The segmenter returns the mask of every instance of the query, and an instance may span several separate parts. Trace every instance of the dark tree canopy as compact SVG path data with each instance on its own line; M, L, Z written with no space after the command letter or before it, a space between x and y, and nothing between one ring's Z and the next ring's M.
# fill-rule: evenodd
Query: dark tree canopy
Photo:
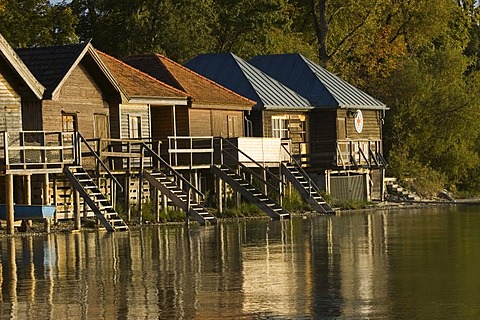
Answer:
M480 150L477 143L480 136L479 76L480 68L480 31L479 10L477 0L410 0L406 1L392 0L73 0L52 5L48 0L0 0L0 31L14 47L36 46L71 43L92 38L95 47L119 58L134 54L152 52L162 53L179 62L184 62L201 53L231 51L246 59L261 54L300 52L389 105L384 132L385 150L389 160L391 173L425 187L460 189L480 193L480 176L471 174L480 171Z

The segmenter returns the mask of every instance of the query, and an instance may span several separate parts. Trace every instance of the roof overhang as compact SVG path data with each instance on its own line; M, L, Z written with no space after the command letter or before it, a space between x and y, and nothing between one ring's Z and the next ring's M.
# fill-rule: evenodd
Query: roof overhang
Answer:
M52 93L52 100L57 100L59 95L62 87L65 82L69 77L73 71L87 54L90 55L101 71L104 74L108 81L115 89L120 95L123 101L125 99L129 100L129 97L125 91L121 87L109 70L98 55L98 54L93 46L89 40L83 49L62 79L59 84Z
M13 49L8 43L4 37L0 33L0 54L4 56L7 61L10 65L18 74L38 99L41 100L45 91L45 87L37 80Z
M161 106L182 105L188 105L188 99L187 97L183 98L179 97L178 98L150 97L131 97L128 101L129 103L148 104L152 106Z
M252 110L253 105L242 105L222 104L217 103L199 102L193 101L191 105L191 108L196 109L205 109L226 110L233 110L244 111L248 111Z
M272 110L291 111L308 111L314 109L313 107L309 107L293 106L286 106L268 105L264 105L264 109L268 110Z

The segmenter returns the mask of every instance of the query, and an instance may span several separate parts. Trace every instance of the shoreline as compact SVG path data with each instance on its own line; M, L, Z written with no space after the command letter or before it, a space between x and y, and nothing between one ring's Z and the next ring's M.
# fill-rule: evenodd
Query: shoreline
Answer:
M480 199L463 199L454 201L441 201L437 200L425 201L402 201L396 202L388 201L376 204L369 207L356 209L344 209L336 208L335 214L330 216L378 211L401 211L411 209L418 209L430 207L465 206L480 205ZM84 227L80 230L73 230L73 221L68 220L59 222L57 226L52 224L50 234L69 233L75 234L81 232L108 232L103 228L98 228ZM15 229L14 235L7 235L5 232L6 227L4 222L1 223L0 232L0 237L16 237L31 236L48 235L43 230L43 222L35 221L33 226L23 233ZM133 223L129 224L130 230L137 230L145 227L156 226L174 226L185 225L185 221L152 223L146 220L143 224ZM237 222L252 220L269 220L270 218L265 215L257 216L236 217L228 218L218 218L219 221L239 221ZM290 213L294 217L310 217L323 215L313 211L306 211L302 212L296 211ZM190 225L196 225L200 226L193 221Z

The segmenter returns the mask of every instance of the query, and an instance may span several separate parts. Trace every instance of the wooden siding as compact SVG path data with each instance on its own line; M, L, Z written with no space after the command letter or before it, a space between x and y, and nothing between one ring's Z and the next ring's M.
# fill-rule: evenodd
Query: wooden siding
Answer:
M189 109L190 127L190 136L212 136L212 115L211 110L207 109Z
M151 108L152 126L152 138L155 140L159 140L165 143L166 141L166 137L173 135L173 124L172 111L172 107L168 106L162 107L155 106Z
M331 153L332 159L335 152L336 133L336 110L313 110L310 114L309 118L310 140L310 153ZM328 158L330 159L330 155Z
M383 111L373 110L362 110L363 120L363 128L361 133L358 133L355 128L353 110L338 109L337 118L345 118L346 138L354 140L358 139L381 140L382 138L381 130L382 126L381 113ZM339 134L337 139L342 139Z
M243 111L212 110L212 130L211 135L215 136L228 137L230 138L235 137L244 137L244 130Z
M120 120L119 118L120 108L119 104L112 102L109 104L110 126L110 136L115 139L119 139L120 137Z
M14 131L18 131L22 130L21 98L2 75L0 73L0 131L5 131L9 130Z
M48 131L62 131L62 113L69 113L77 115L78 131L86 138L94 138L94 114L109 114L109 109L108 104L103 100L102 93L100 89L88 72L80 63L72 72L61 88L58 100L45 100L42 107L43 117L43 130Z
M306 113L302 112L284 112L268 111L264 111L263 123L264 127L264 137L273 137L272 121L272 117L276 116L283 117L288 121L288 125L289 137L292 141L292 150L293 154L305 153L306 149L303 143L307 142L307 137L309 134L307 124L308 122Z
M135 105L123 104L120 106L121 120L121 138L125 139L126 138L130 138L129 134L130 130L130 124L129 119L131 116L135 116L140 117L141 121L141 138L151 138L150 123L150 114L148 105Z
M176 116L177 132L177 136L188 136L190 135L189 124L189 119L188 110L187 106L177 106L175 107L176 111Z
M35 101L22 101L22 120L23 130L28 131L39 131L43 130L42 115L42 102L39 100Z

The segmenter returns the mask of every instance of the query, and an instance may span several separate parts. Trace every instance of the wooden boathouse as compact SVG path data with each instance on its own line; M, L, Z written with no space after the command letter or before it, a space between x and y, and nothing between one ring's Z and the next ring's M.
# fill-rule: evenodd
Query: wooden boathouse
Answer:
M142 71L97 50L88 42L75 45L14 50L1 38L1 86L0 97L7 107L3 110L4 121L0 144L0 176L6 192L0 195L6 204L7 233L13 233L13 220L21 217L19 204L56 207L54 216L44 216L47 231L51 220L74 219L74 229L80 229L82 219L95 218L109 231L129 230L126 221L132 220L131 207L136 206L138 222L142 222L142 202L152 201L157 222L160 211L172 205L185 211L188 219L193 219L202 225L216 223L216 218L205 205L216 206L218 211L222 211L229 193L233 192L237 203L243 198L256 205L273 219L289 218L290 214L281 204L286 181L290 182L319 213L333 212L320 195L320 191L292 155L291 141L284 131L276 128L275 115L284 114L300 122L310 103L285 87L272 96L262 93L250 100L164 57L157 55L131 57L127 61ZM248 117L259 110L259 118L264 119L269 133L263 133ZM297 97L298 104L291 108L282 101L273 98L285 89L287 98ZM260 110L272 108L271 115L263 116ZM122 217L118 210L119 204L125 211ZM207 193L216 201L208 202ZM306 138L299 133L296 137Z
M253 57L250 63L308 99L313 108L309 113L309 140L305 142L307 146L308 153L298 158L304 168L333 198L340 199L383 200L384 188L384 173L386 165L382 150L382 126L386 108L384 104L301 55L297 54L280 54Z
M169 113L159 116L161 127L168 130L154 137L168 143L162 153L177 170L186 170L193 174L192 180L203 190L215 194L218 210L223 211L225 184L237 192L237 202L242 197L257 205L273 218L288 216L288 212L280 206L283 180L271 172L268 167L280 168L281 164L290 162L289 153L291 144L282 139L283 131L272 129L271 124L276 115L283 115L298 120L299 128L292 136L298 139L304 138L301 126L302 112L310 108L308 101L271 78L263 80L271 82L271 92L263 90L258 85L255 89L259 93L240 92L227 87L216 81L209 79L158 54L145 55L129 57L125 61L135 67L168 84L188 93L191 98L191 104L185 112L176 108ZM294 181L319 212L331 212L331 208L325 205L313 187L304 189L298 179L306 179L295 169L298 178ZM265 123L258 126L249 119L252 113L260 113L257 118L264 119L260 110L271 107L272 111L265 118ZM261 128L267 128L268 133L264 135ZM268 193L277 195L271 200ZM197 177L204 178L204 182L199 181ZM255 188L253 180L260 186ZM308 179L304 184L311 186ZM285 168L285 173L292 170ZM167 119L174 122L165 123ZM216 183L212 180L216 176Z

